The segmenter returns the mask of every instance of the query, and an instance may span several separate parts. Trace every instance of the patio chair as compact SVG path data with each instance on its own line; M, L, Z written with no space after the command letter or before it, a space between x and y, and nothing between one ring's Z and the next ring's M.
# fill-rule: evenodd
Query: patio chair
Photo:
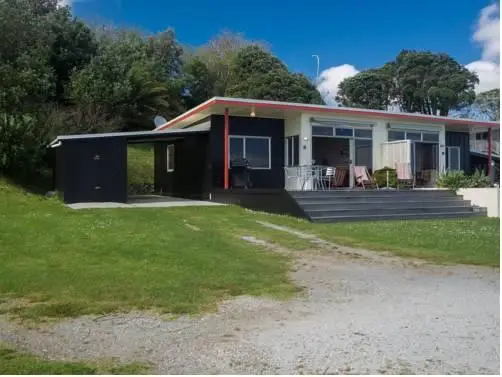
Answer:
M412 173L411 168L411 163L396 163L397 186L397 189L404 188L409 188L414 189L415 185L415 178Z
M346 167L336 167L335 170L335 174L333 180L333 186L335 187L339 187L343 186L348 172Z
M370 175L366 166L354 166L353 168L356 187L358 186L364 188L362 189L370 188L374 188L379 189L378 185L374 179Z
M322 189L328 188L326 189L330 190L332 185L333 185L333 179L336 173L336 168L327 166L322 168L321 177L320 176L322 187L321 185Z

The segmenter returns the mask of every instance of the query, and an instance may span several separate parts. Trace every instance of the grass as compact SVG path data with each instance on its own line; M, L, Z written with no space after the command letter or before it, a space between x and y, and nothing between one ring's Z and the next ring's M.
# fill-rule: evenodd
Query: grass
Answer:
M127 210L119 209L74 211L65 207L58 201L26 193L9 184L0 183L0 258L0 297L23 298L23 304L16 307L0 308L28 319L47 317L73 317L79 315L123 310L155 308L167 313L194 313L215 308L217 302L224 298L244 294L288 297L297 290L288 279L289 259L248 244L238 238L239 235L257 234L260 225L248 220L251 229L240 228L233 220L246 215L238 208L201 208L139 209ZM187 223L199 227L199 232L188 228ZM278 240L285 235L276 233Z
M153 186L154 180L154 154L153 145L149 144L139 144L137 145L129 145L127 153L128 153L127 160L128 165L127 169L128 175L128 184L133 193L137 188L147 184Z
M440 220L315 224L289 217L252 213L237 207L105 209L76 211L68 209L57 200L30 194L4 181L0 182L0 310L30 320L70 317L136 309L152 309L172 314L196 313L215 309L218 302L229 297L245 294L286 298L298 290L288 278L290 259L242 241L239 236L253 236L299 250L313 248L310 243L287 233L269 229L257 224L255 220L263 220L296 228L340 244L394 252L398 255L421 258L442 263L458 263L499 266L499 219L471 218L463 220Z
M389 251L399 256L419 258L435 262L444 263L482 265L496 267L500 266L500 218L480 217L461 219L365 222L355 223L318 224L314 225L306 221L283 217L276 217L276 223L317 234L320 237L335 243L379 251Z
M7 347L0 345L0 375L74 375L82 375L107 374L123 375L144 374L148 372L148 366L139 363L123 364L112 363L91 364L76 362L65 362L45 360L31 355L19 352Z

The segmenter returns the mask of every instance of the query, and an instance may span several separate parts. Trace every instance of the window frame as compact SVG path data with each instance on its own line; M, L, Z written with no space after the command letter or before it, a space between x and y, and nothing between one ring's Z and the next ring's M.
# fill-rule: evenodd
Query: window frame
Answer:
M292 167L299 166L299 135L294 135L285 137L284 150L285 153L284 164L285 167Z
M445 147L446 151L445 162L446 167L446 171L461 171L461 147L459 146L447 146ZM452 149L457 151L458 160L458 169L452 169L450 168L451 164L451 158L450 158Z
M173 144L168 144L166 148L166 170L169 174L170 173L175 171L175 145ZM171 159L170 153L172 153L172 157ZM172 167L169 166L172 165Z
M265 136L259 136L237 135L229 135L228 138L229 147L228 150L228 160L230 165L231 159L231 155L230 140L233 139L238 140L242 140L243 145L243 158L247 160L246 151L246 139L253 139L266 140L268 144L268 167L255 167L249 166L250 169L255 170L271 170L271 158L272 160L271 151L271 137Z
M439 144L440 131L419 130L414 129L410 130L396 128L388 129L387 136L387 141L393 141L410 140L416 142L426 143L433 144ZM402 139L394 138L389 137L391 132L400 133L404 134ZM433 140L424 140L424 134L431 135L437 135L437 140L431 141ZM413 134L420 134L420 139L412 138L408 138L408 133Z

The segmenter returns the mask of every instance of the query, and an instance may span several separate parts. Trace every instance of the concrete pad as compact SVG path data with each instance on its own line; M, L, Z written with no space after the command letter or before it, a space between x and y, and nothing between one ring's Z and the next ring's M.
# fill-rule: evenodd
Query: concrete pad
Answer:
M67 207L74 209L89 209L112 208L164 208L175 207L198 206L220 206L225 204L207 201L190 200L188 199L163 196L146 195L144 196L135 196L131 197L128 203L109 202L100 202L78 203L68 204Z

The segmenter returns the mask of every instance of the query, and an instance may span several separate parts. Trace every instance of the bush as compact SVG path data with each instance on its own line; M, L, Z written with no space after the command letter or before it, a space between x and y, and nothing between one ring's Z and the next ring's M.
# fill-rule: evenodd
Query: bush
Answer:
M464 171L449 171L441 175L438 179L437 186L441 188L447 188L454 191L458 190L460 188L478 188L493 187L491 179L486 175L478 170L471 176L465 175Z
M381 187L387 187L387 173L388 171L389 181L389 187L393 187L393 188L397 187L397 174L396 170L388 167L378 170L374 171L373 177L380 188Z
M474 174L470 177L470 185L469 187L473 188L477 188L492 187L493 185L491 178L484 173L484 171L476 170Z

